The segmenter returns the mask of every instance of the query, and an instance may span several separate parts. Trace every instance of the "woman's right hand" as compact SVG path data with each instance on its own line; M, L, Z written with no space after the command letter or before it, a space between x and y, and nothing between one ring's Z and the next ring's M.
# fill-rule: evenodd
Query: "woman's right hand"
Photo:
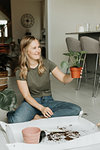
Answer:
M45 118L46 117L47 118L52 116L53 114L52 110L48 107L43 107L41 111Z

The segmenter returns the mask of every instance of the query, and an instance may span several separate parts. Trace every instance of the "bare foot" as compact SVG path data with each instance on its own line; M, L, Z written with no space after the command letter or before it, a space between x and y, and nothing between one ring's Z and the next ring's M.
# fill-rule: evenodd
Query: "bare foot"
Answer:
M34 118L32 119L35 120L46 118L44 116L40 116L36 114Z
M100 127L100 123L98 123L97 126Z

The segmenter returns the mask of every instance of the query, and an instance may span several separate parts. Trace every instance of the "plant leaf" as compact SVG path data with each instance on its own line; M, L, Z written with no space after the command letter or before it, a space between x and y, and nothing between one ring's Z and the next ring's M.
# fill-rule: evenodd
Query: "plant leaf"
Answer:
M68 68L69 67L67 62L66 61L62 61L61 63L61 67L64 68Z

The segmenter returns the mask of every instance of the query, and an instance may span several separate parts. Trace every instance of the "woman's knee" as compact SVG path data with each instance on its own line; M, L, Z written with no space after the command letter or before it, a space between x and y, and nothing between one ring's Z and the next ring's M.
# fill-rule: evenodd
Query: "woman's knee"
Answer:
M54 107L53 111L54 113L52 117L65 116L76 116L80 114L81 108L81 107L75 104L71 103L69 103L63 102L58 104L61 104L57 106L59 107Z
M8 123L16 123L23 122L21 117L20 116L16 116L14 111L10 111L12 112L8 112L7 115Z
M17 123L29 121L33 119L36 114L39 114L37 113L38 111L37 110L33 108L33 110L31 109L27 110L29 109L24 110L26 109L22 109L22 107L18 108L16 111L12 111L7 113L8 123Z
M7 114L8 123L16 123L16 121L13 116L15 112L13 111L9 112Z
M80 111L82 110L80 106L76 105L75 106L73 109L75 110L76 115L79 115Z

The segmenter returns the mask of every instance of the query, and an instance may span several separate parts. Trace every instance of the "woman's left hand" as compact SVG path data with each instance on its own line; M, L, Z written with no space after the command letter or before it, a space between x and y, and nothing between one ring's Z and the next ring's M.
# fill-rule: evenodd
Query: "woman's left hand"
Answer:
M52 116L53 114L52 110L48 107L43 107L42 111L41 111L45 118L46 117L47 118Z

